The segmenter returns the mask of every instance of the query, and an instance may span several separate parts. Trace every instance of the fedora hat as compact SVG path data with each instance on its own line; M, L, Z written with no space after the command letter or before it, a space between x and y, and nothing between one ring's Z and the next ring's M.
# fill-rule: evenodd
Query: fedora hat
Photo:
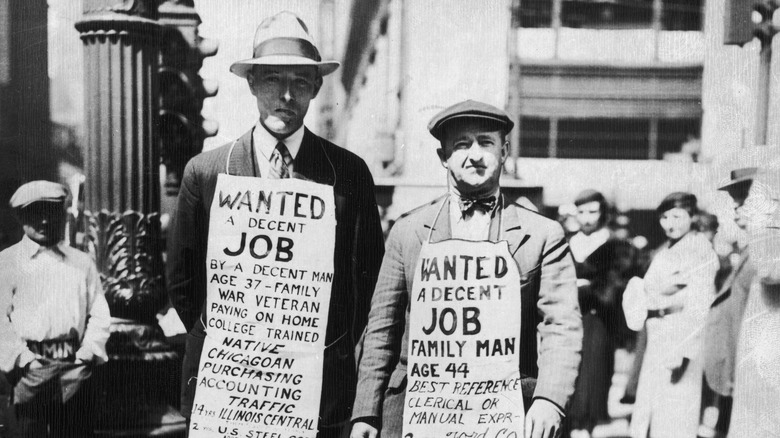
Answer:
M736 186L743 183L751 181L751 183L759 170L755 167L748 167L736 169L731 171L730 176L730 181L723 185L718 188L718 190L727 191Z
M235 62L230 66L230 71L240 77L245 78L254 65L278 65L282 66L297 65L309 65L317 67L322 76L328 75L338 68L339 62L333 60L323 61L312 39L304 22L296 15L288 11L283 11L262 21L258 27L254 38L252 58Z

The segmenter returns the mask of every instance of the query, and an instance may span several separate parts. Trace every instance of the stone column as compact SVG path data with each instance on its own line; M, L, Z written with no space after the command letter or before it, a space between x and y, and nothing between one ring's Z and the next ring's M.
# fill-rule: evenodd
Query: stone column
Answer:
M158 21L158 0L84 0L83 19L76 24L84 44L85 118L85 157L84 218L85 248L94 258L100 272L112 317L111 335L107 347L110 362L96 369L93 378L97 393L96 427L99 436L157 436L167 433L181 433L185 428L184 420L173 407L178 404L179 361L177 353L166 341L157 325L155 315L166 301L160 225L160 177L158 77L162 28Z
M84 19L76 24L84 44L86 112L85 161L86 182L84 199L86 243L88 251L94 256L101 274L112 316L153 324L155 314L165 300L159 216L160 193L159 172L160 161L155 127L158 116L155 99L158 62L158 36L161 28L156 21L156 2L152 0L84 0Z

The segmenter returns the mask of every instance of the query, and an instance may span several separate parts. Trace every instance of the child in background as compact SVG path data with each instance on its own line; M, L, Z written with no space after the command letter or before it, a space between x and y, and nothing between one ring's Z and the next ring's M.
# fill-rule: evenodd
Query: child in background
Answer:
M92 392L87 388L92 366L107 361L105 345L109 335L110 316L97 268L89 256L64 244L63 240L68 192L63 185L47 181L34 181L21 186L11 198L10 205L23 226L24 236L21 241L0 253L0 365L0 370L6 373L14 387L13 402L19 435L27 437L88 437L93 435Z

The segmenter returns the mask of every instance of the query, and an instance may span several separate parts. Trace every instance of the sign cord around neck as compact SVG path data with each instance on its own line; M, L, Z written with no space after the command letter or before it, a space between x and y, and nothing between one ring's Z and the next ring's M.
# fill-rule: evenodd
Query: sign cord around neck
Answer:
M433 231L436 226L437 223L444 206L448 204L448 201L451 202L452 195L448 195L447 199L445 199L441 206L440 206L429 230L428 235L426 241L426 243L430 243Z
M237 143L237 139L232 143L227 156L226 163L225 171L227 175L230 175L229 167L230 163L230 161L234 148Z

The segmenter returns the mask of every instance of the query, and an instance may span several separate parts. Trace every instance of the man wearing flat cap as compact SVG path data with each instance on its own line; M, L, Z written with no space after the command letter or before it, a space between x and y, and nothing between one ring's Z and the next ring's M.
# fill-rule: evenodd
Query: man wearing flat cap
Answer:
M465 101L445 109L431 120L427 128L442 146L436 151L447 173L448 194L401 217L392 228L371 306L360 367L351 438L397 437L494 436L502 430L506 436L549 437L558 433L567 403L573 392L579 366L582 334L574 265L560 224L505 199L499 185L500 170L508 154L507 135L514 125L504 111L481 102Z
M10 205L22 224L24 235L21 241L0 253L0 369L7 374L14 387L13 399L20 436L31 437L61 436L66 437L92 437L92 392L87 388L92 366L107 361L105 345L109 336L110 315L97 268L88 255L70 247L63 242L67 193L65 186L47 181L34 181L21 186L11 198Z
M699 435L703 438L715 437L718 430L722 435L728 430L731 401L734 388L734 377L738 340L748 293L756 273L749 259L746 246L738 252L739 258L713 300L707 318L704 343L704 381L702 398L703 402ZM745 167L731 170L730 180L717 189L727 192L732 199L734 211L734 221L740 229L747 230L748 218L744 210L744 205L758 170L754 167Z
M253 58L235 62L229 70L247 81L249 90L256 99L259 118L256 124L240 138L214 150L196 156L186 165L169 238L167 276L169 294L173 305L189 331L183 368L182 409L184 416L190 417L206 330L205 326L214 315L207 307L207 243L214 231L214 222L210 215L219 180L227 177L251 177L257 187L300 184L301 180L327 187L335 203L335 226L325 232L335 234L335 248L332 254L322 254L324 258L333 257L333 273L329 310L324 338L325 348L318 424L320 437L338 436L349 429L350 411L355 392L356 370L354 349L366 322L369 305L383 251L383 236L374 194L373 179L364 161L354 154L316 135L304 126L304 118L311 102L319 93L323 76L330 74L339 66L339 62L322 60L303 21L291 12L281 12L262 21L255 34ZM294 244L318 248L317 239ZM300 206L309 206L309 202L289 206L297 213Z

